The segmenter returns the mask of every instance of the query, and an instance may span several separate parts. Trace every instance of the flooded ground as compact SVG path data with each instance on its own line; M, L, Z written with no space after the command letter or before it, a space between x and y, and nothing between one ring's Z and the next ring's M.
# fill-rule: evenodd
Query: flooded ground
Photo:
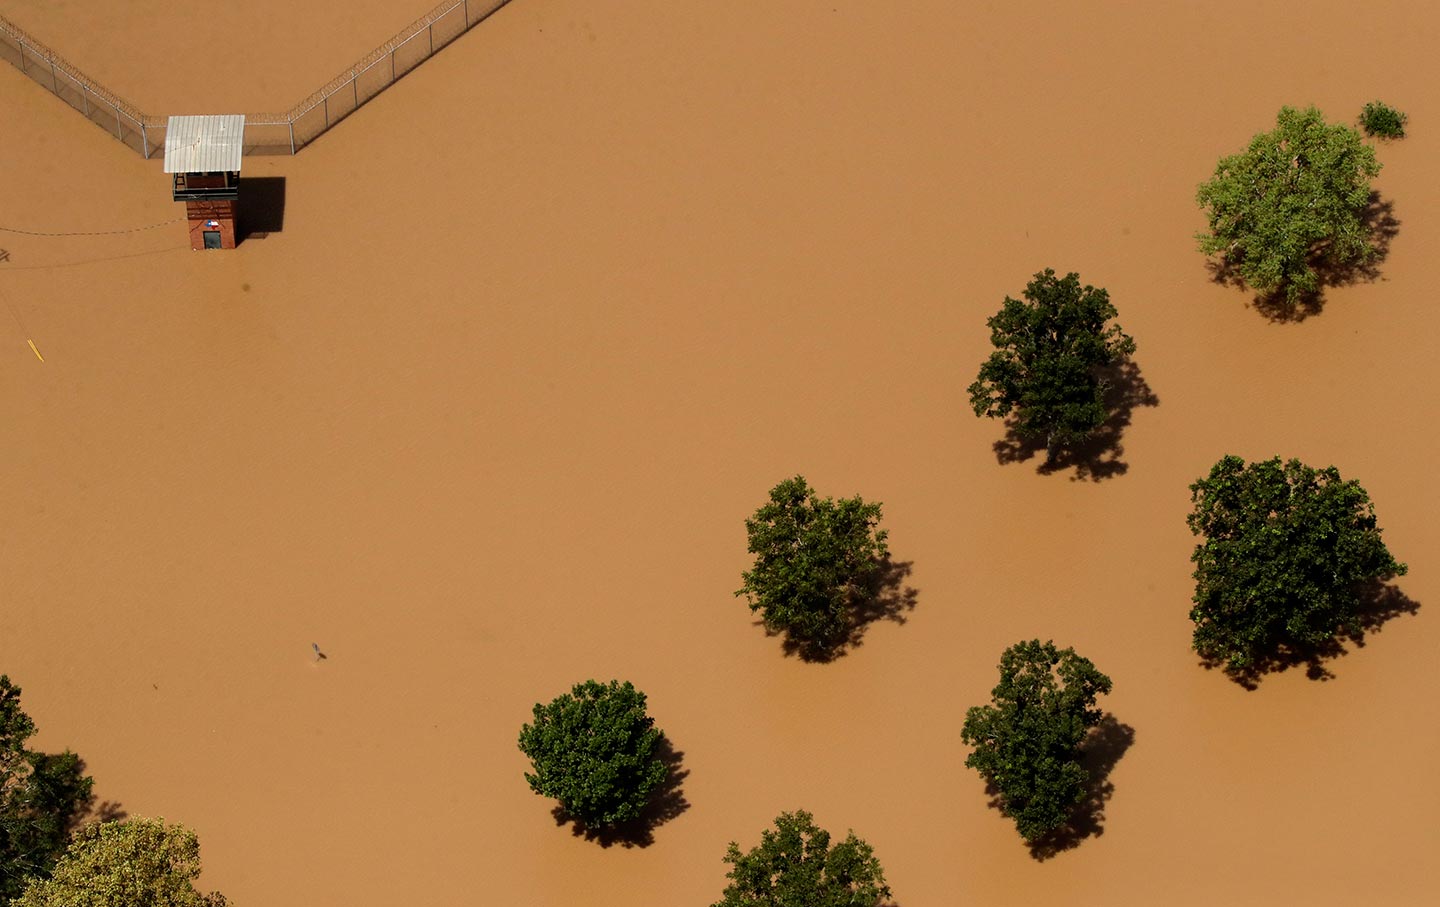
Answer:
M802 2L743 5L518 0L294 158L247 159L244 176L270 179L249 214L258 232L233 253L190 253L181 223L116 236L0 236L0 424L6 626L0 656L49 746L83 754L103 799L191 825L202 835L206 884L251 907L345 904L705 905L720 896L727 842L751 843L779 811L805 807L834 832L852 828L876 847L899 904L1414 904L1434 897L1439 802L1433 495L1438 315L1422 261L1436 241L1437 14L1406 3L1312 4L1108 5ZM1396 618L1317 683L1292 670L1249 692L1198 666L1189 646L1188 485L1224 453L1334 464L1368 488L1418 614ZM1381 147L1379 189L1401 223L1378 281L1330 290L1323 312L1298 324L1273 324L1209 278L1190 236L1203 226L1194 187L1289 102L1348 121L1376 97L1410 113L1411 137ZM1002 428L969 413L964 392L988 348L985 319L1045 266L1108 288L1158 406L1137 406L1100 480L995 461ZM964 708L986 700L1003 647L1032 636L1074 646L1113 678L1116 732L1102 832L1041 863L992 809L958 739ZM858 650L828 666L787 659L732 595L746 565L744 522L774 483L799 471L822 493L878 499L917 602L906 625L876 624ZM587 677L632 679L683 757L685 808L644 847L602 846L573 836L526 787L515 738L532 705ZM10 69L0 71L0 153L0 226L48 232L114 230L178 218L163 174Z

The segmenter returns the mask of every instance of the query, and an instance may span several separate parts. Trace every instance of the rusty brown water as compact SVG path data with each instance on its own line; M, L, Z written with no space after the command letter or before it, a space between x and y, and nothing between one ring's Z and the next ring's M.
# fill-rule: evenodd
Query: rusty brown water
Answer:
M807 807L830 829L853 828L877 848L901 904L1423 904L1436 888L1437 729L1431 459L1435 446L1437 316L1421 263L1437 238L1435 15L1412 4L1314 4L1106 5L801 2L741 5L549 0L513 4L294 159L246 162L246 175L286 178L284 228L224 256L188 253L180 227L109 238L1 237L0 291L16 313L0 336L5 612L0 667L22 685L45 744L83 753L105 798L197 828L211 884L242 904L708 904L723 887L725 843L752 841L779 810ZM1369 488L1419 614L1394 620L1320 684L1291 671L1249 693L1198 667L1188 649L1187 485L1224 452L1334 463ZM1316 103L1338 120L1378 96L1410 113L1412 137L1380 149L1400 231L1378 282L1333 290L1318 318L1276 326L1245 307L1245 294L1211 284L1194 245L1194 185L1286 104ZM1125 472L1095 483L994 460L1000 429L967 413L963 393L986 349L984 318L1046 265L1109 288L1159 406L1136 408L1123 438ZM1114 767L1102 835L1037 864L962 765L961 714L988 694L1001 648L1033 635L1078 647L1116 681L1106 705L1136 736ZM829 666L786 660L731 595L745 564L742 521L776 480L800 471L824 492L882 500L896 557L913 562L918 604L906 626L876 625L861 649ZM575 839L525 787L514 737L531 704L589 676L633 679L684 757L688 810L630 850ZM0 143L0 224L42 230L110 229L173 216L158 163L142 161L13 72L0 67L0 122L43 126L41 144Z

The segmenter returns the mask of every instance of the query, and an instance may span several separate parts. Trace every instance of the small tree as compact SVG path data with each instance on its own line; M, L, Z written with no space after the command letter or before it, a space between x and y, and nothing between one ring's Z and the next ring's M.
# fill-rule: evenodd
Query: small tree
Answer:
M1408 117L1404 113L1379 101L1375 101L1365 104L1359 119L1367 135L1374 137L1396 139L1405 137L1404 127Z
M22 892L31 879L46 877L65 849L72 829L87 812L92 801L92 779L85 775L82 761L74 753L48 754L29 750L25 745L37 728L20 706L21 689L13 685L8 677L0 674L0 903L7 903Z
M817 827L810 812L782 813L774 822L776 830L763 830L761 844L742 855L736 843L731 841L724 862L732 866L726 877L732 880L725 890L723 899L712 907L874 907L891 896L882 868L869 845L849 831L845 840L832 847L829 833Z
M776 485L770 492L770 501L746 521L750 552L756 556L753 568L743 573L744 586L734 594L747 597L751 612L759 611L766 626L775 632L784 632L806 657L824 659L849 640L854 629L854 608L874 595L871 581L887 554L887 531L875 529L881 517L881 504L864 502L861 498L820 499L800 475Z
M1209 232L1196 235L1204 254L1218 257L1222 271L1232 272L1264 296L1282 296L1290 308L1320 291L1321 277L1315 264L1337 267L1370 261L1377 251L1364 215L1371 198L1370 180L1379 174L1381 165L1355 129L1341 125L1327 125L1316 107L1301 111L1286 106L1278 113L1276 130L1254 136L1246 151L1221 159L1212 178L1198 188L1197 201L1208 212Z
M1053 460L1058 448L1082 441L1103 424L1109 415L1105 401L1106 384L1097 371L1133 354L1136 343L1117 325L1106 325L1117 313L1105 290L1081 285L1075 272L1058 279L1052 269L1037 273L1025 288L1023 301L1006 297L1000 311L987 321L995 351L981 367L976 381L967 389L976 416L1001 417L1014 416L1014 431L1025 439L1044 439L1049 458Z
M964 764L976 770L996 790L1001 813L1015 821L1022 838L1033 844L1066 824L1074 807L1084 799L1088 774L1080 761L1080 747L1089 729L1099 723L1103 713L1095 707L1097 696L1111 691L1111 679L1071 649L1058 650L1052 642L1031 641L1018 643L1004 651L1000 663L1000 683L992 690L992 704L969 709L962 730L962 741L975 748Z
M219 893L202 894L193 886L201 871L198 839L193 832L179 825L167 826L162 819L136 818L121 821L90 824L81 828L48 879L33 881L13 907L225 907L227 900Z
M524 774L531 788L540 795L556 799L565 813L594 829L610 828L639 818L652 792L664 782L669 769L656 752L664 734L646 713L646 696L629 682L611 681L604 685L588 679L546 705L536 704L533 709L534 723L522 726L518 747L531 759L534 771Z
M1186 518L1192 533L1203 537L1192 555L1196 585L1190 617L1195 624L1193 644L1198 654L1241 675L1264 669L1276 657L1329 645L1341 634L1357 635L1362 632L1362 587L1369 582L1389 580L1406 572L1406 566L1393 558L1383 542L1368 494L1355 480L1343 481L1334 466L1319 471L1293 459L1282 465L1279 458L1248 464L1237 456L1225 456L1211 470L1209 476L1190 485L1194 511Z

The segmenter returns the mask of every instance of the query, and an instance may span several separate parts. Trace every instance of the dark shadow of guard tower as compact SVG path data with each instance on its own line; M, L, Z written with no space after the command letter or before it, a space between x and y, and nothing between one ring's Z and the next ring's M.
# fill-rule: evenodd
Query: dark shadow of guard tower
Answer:
M173 200L185 202L192 250L233 249L236 245L236 213L243 146L244 115L209 115L205 116L173 116L169 118L165 141L164 172L173 176Z

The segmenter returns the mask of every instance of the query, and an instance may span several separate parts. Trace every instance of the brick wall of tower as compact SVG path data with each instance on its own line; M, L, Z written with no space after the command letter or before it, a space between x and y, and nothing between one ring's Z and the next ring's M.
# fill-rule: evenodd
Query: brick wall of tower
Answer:
M187 218L192 250L204 250L204 232L208 230L218 230L221 235L221 249L234 249L236 244L236 200L186 200ZM219 226L211 227L206 225L211 221L217 222Z

